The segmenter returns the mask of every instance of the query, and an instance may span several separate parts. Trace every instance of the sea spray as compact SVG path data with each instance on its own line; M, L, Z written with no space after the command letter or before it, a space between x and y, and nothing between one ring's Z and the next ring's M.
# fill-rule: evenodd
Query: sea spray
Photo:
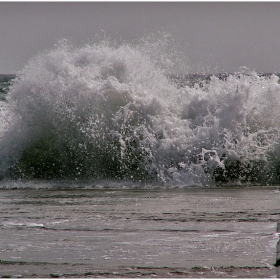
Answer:
M81 179L99 179L122 180L141 182L154 182L170 185L207 185L219 182L279 183L279 107L280 103L278 77L274 75L261 76L254 72L229 75L224 79L212 76L210 80L191 86L178 87L168 74L173 63L162 63L164 57L158 54L153 56L147 45L126 43L115 45L107 39L78 48L72 46L65 41L61 41L52 50L44 52L33 58L17 77L8 95L7 113L1 115L4 128L1 134L0 153L2 178Z

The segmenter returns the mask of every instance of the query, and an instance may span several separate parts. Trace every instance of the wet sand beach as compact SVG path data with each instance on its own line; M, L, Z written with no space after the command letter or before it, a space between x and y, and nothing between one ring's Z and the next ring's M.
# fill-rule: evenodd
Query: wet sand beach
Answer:
M234 187L167 189L98 189L89 185L82 188L54 186L38 188L22 186L16 187L6 185L1 187L0 212L1 252L0 277L47 278L51 277L82 278L88 277L115 278L121 277L202 278L223 278L234 277L259 278L276 277L276 270L274 266L276 256L277 228L279 210L278 187Z

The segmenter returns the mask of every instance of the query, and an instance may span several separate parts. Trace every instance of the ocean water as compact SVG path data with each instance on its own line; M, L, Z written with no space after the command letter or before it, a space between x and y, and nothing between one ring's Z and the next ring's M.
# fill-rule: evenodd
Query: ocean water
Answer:
M253 269L256 276L274 276L273 263L277 238L275 232L278 218L280 169L279 151L280 137L280 92L279 75L275 73L264 74L243 69L236 73L204 74L178 74L173 71L178 60L162 40L150 42L143 40L137 43L117 43L105 38L77 48L63 39L52 49L36 55L17 75L0 75L0 127L1 261L2 271L11 275L16 266L25 265L26 276L39 275L49 277L55 264L66 265L77 276L85 276L91 265L104 270L114 267L117 271L139 267L168 270L163 276L172 276L175 268L188 269L205 266L212 276L249 275L247 270L229 272L222 269L228 267ZM74 267L83 266L83 272L78 273ZM189 271L181 275L200 276ZM47 274L39 274L44 265Z

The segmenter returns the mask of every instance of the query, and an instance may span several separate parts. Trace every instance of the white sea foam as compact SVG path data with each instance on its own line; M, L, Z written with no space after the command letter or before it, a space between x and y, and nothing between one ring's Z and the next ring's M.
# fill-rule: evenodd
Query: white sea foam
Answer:
M279 110L280 100L279 96L280 90L277 75L261 76L254 72L233 74L223 81L213 76L210 81L193 87L178 88L167 76L171 63L162 63L163 56L151 51L148 44L121 44L117 45L105 40L78 48L73 47L63 41L56 45L54 49L43 53L31 60L18 76L8 96L9 109L6 115L1 121L7 130L2 135L0 146L1 169L2 177L37 178L47 179L66 178L112 179L144 182L155 181L166 184L191 185L207 185L217 182L250 182L275 183L279 181L278 156L280 116Z
M44 224L40 223L28 223L14 222L10 222L6 221L8 222L3 222L1 226L6 227L32 227L30 228L37 227L44 227Z

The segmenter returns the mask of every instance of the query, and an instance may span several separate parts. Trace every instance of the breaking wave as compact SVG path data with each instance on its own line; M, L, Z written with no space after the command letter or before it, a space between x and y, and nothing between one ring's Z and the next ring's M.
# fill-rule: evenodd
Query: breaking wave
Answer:
M214 75L209 78L193 85L179 86L169 73L172 62L161 55L160 50L148 48L142 44L115 44L108 40L103 40L77 48L62 40L51 50L40 54L31 60L14 81L7 98L6 110L1 115L0 170L2 178L53 179L98 179L123 180L141 182L155 182L170 185L208 185L220 183L251 183L274 184L279 183L279 170L280 86L276 75L259 75L254 72L244 72L228 75L222 79Z

